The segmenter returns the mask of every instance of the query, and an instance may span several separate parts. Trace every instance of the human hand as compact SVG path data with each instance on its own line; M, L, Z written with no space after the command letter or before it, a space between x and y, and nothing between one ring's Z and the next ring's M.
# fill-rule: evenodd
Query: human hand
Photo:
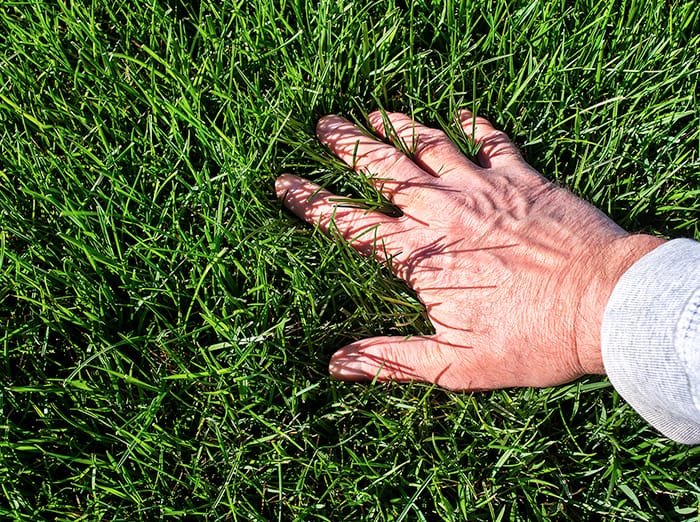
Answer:
M639 258L663 241L652 236L628 234L597 209L548 181L527 164L507 136L468 111L458 113L463 130L480 144L477 164L466 158L442 131L424 126L399 113L388 114L388 130L380 112L371 113L369 122L379 135L404 145L398 148L368 136L347 120L332 114L321 119L316 130L320 141L356 171L368 176L374 185L404 212L401 218L339 204L333 194L306 180L286 173L276 181L276 194L293 213L327 232L332 222L351 246L382 261L389 259L392 271L411 286L425 306L436 333L429 336L381 337L359 340L340 349L333 355L328 369L335 377L352 380L369 379L431 382L452 390L482 390L521 386L548 386L567 382L588 373L605 373L600 349L600 328L605 306L618 278ZM398 149L413 151L412 159Z

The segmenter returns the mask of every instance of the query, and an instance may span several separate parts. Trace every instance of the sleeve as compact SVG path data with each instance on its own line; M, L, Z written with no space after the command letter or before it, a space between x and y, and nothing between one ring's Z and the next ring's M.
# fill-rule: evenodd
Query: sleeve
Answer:
M664 243L636 262L618 281L606 307L602 324L601 337L603 361L610 381L620 394L643 418L669 438L685 444L700 444L700 243L687 239L678 239Z

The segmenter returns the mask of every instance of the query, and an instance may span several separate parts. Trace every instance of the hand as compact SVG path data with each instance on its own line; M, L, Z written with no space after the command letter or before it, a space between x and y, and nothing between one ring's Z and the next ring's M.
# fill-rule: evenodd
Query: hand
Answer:
M276 194L294 214L328 232L332 220L349 244L366 255L390 261L391 270L416 290L437 333L430 336L382 337L360 340L340 349L331 359L330 372L340 379L369 379L431 382L452 390L482 390L519 386L548 386L567 382L588 373L604 373L600 344L600 328L605 306L617 280L633 262L658 245L663 240L645 235L630 235L595 208L546 180L526 163L505 134L494 129L489 122L462 110L459 115L463 130L480 144L477 164L466 158L442 131L420 125L401 113L389 114L386 127L379 112L371 113L369 122L380 136L402 142L398 148L368 136L342 117L331 115L320 119L317 129L319 140L371 182L405 214L401 218L338 204L333 194L302 178L285 174L276 181ZM412 159L398 149L413 151Z

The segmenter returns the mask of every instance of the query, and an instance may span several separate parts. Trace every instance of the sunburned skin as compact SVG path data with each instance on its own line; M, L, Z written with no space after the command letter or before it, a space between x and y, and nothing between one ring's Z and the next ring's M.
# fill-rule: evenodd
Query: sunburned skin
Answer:
M431 382L452 390L485 390L508 387L556 385L590 373L605 374L600 347L600 329L604 308L616 282L631 264L663 241L657 237L629 234L594 207L547 180L526 163L508 137L482 118L476 118L468 111L459 112L462 129L480 145L476 163L465 157L442 131L424 126L401 114L371 113L369 122L380 137L391 138L398 148L366 135L346 119L333 115L322 118L317 125L317 137L337 156L372 181L379 190L404 212L400 218L341 204L336 196L307 180L288 174L278 177L275 193L294 214L327 232L332 223L353 248L382 262L391 257L391 269L417 292L434 327L434 336L381 337L359 340L338 350L332 358L328 369L337 378L352 380L370 379ZM401 151L411 150L411 158Z

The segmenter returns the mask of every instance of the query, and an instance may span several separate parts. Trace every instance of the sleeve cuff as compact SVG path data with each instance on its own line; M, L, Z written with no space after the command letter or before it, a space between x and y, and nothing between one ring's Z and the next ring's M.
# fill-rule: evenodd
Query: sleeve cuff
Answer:
M618 281L606 307L602 324L601 339L603 361L610 380L619 393L643 418L669 438L685 444L700 444L700 243L687 239L677 239L663 244L636 262Z

